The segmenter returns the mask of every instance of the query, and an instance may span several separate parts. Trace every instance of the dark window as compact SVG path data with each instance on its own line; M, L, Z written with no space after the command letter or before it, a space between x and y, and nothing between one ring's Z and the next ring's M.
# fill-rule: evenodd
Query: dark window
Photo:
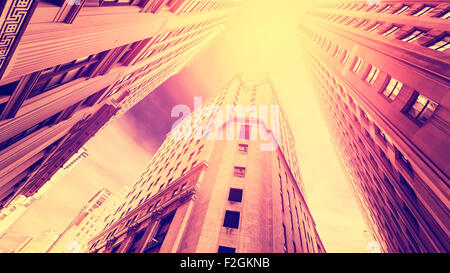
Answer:
M92 68L99 62L103 55L103 53L99 53L85 57L74 60L67 63L48 68L41 71L41 73L28 98L31 98L50 89L51 89L81 77L88 76Z
M407 170L410 172L413 170L411 165L408 159L397 149L395 149L396 157L401 163L405 168Z
M407 5L403 5L402 7L397 10L394 14L398 15L402 13L408 9L409 9L409 6Z
M443 37L429 45L428 48L439 51L444 51L450 48L450 35L447 35Z
M13 82L6 84L2 86L0 86L0 96L7 96L12 95L19 81L14 81L16 82Z
M288 253L287 242L286 228L284 224L281 226L283 227L284 243L284 252L287 253Z
M125 5L129 5L134 1L128 0L99 0L98 3L99 6L118 6Z
M237 202L242 202L242 198L243 190L241 189L231 188L229 194L228 200L230 201Z
M222 246L219 246L218 251L218 253L235 253L236 251L236 249L234 248Z
M116 253L119 249L121 245L122 244L119 244L115 246L111 251L111 253Z
M401 39L402 41L410 43L418 39L423 36L425 32L421 30L416 30L418 29L414 30L409 33Z
M450 19L450 9L448 10L447 10L441 13L438 17L441 18L446 19Z
M241 154L247 154L248 152L248 145L244 144L239 144L238 147L238 152Z
M393 26L381 34L384 36L388 36L392 34L397 32L400 28L399 26Z
M234 170L234 176L239 177L245 177L245 167L236 167L235 165Z
M239 226L240 213L236 211L228 211L228 209L225 213L225 216L223 226L226 227L233 228L237 229Z
M133 242L130 247L127 253L136 253L139 249L138 250L139 245L139 241L140 243L145 233L146 229L143 229L140 231L134 236L133 241Z

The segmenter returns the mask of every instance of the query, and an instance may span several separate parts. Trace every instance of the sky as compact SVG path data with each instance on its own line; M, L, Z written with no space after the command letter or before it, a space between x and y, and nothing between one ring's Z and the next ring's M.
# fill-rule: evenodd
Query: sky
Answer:
M133 186L176 119L170 116L171 108L178 104L185 104L193 108L194 96L202 97L204 101L227 84L238 72L250 79L267 72L271 75L296 140L298 158L306 192L308 205L316 223L317 229L327 252L368 252L366 247L369 240L365 233L366 228L350 185L340 166L332 145L329 133L307 75L299 44L295 33L305 1L287 0L248 0L229 18L226 30L189 63L181 72L168 80L128 112L98 134L85 145L90 156L85 159L51 189L11 227L10 234L38 236L41 232L50 228L62 231L73 219L92 196L103 187L117 193L125 185Z

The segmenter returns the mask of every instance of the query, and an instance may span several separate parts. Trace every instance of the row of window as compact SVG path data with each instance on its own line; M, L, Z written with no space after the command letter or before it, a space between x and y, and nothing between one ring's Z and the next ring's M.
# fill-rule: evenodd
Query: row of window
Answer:
M404 170L411 174L412 174L413 170L411 165L407 158L391 143L391 145L395 151L395 157L397 161ZM363 119L369 124L373 124L375 134L381 141L384 145L388 141L385 133L380 130L378 126L377 126L369 119L367 115L363 110L359 108L360 114ZM360 129L365 131L365 138L369 141L370 145L375 143L371 135L365 128L359 127ZM382 147L378 147L380 154L381 158L385 158L384 162L388 163L392 168L392 165L389 160L386 156L384 152ZM347 97L350 105L354 104L352 99L348 94L343 92L343 87L338 88L343 97ZM337 104L335 108L329 109L333 112L331 116L338 119L338 115L336 115L335 111L340 108ZM329 96L333 96L332 91L331 93L322 98L328 101L327 104L332 102L327 100L329 100ZM378 168L377 164L370 154L372 165ZM356 123L354 124L359 125L359 121L355 114L353 119ZM359 140L360 144L359 147L365 147L365 145L360 138ZM352 141L348 141L351 147L357 148L357 145L352 144ZM341 123L341 119L336 121L340 126L346 125ZM336 94L337 98L341 101L343 101L337 92ZM346 104L343 104L346 108L345 112L349 113L349 109L348 109ZM344 130L343 133L345 135L353 135ZM350 125L350 131L355 129ZM343 117L345 121L345 116L341 113ZM326 90L326 87L321 87ZM356 111L356 106L354 107Z
M294 206L296 214L296 224L298 232L298 237L300 244L300 250L305 249L309 252L314 252L314 246L315 244L320 252L320 246L318 243L314 244L314 240L308 232L305 225L305 221L300 219L299 209L297 207L297 203L300 207L300 211L303 211L303 216L302 218L306 220L307 223L310 227L310 223L306 214L302 207L301 201L300 203L298 200ZM286 198L288 202L289 221L291 229L291 233L294 234L294 220L292 207L291 200L291 195L289 189L283 187L283 180L281 174L278 174L279 182L280 196L281 204L280 202L281 210L284 216L285 210L285 206L284 202L285 198L284 193L285 191L287 195ZM286 227L285 223L282 223L283 230L284 236L284 250L286 254L288 251L288 243L287 238ZM297 246L294 239L292 241L292 245L295 254L297 251ZM278 165L279 170L281 171L281 162L279 157L277 157ZM292 193L294 196L294 201L296 198L294 186L292 186ZM286 183L289 181L287 172L284 173ZM305 242L302 238L302 233L306 239ZM302 245L305 243L305 246Z
M227 1L229 2L221 1L191 1L190 3L176 13L181 14L199 12L209 11L212 10L223 9L228 8L233 6L233 1Z
M419 125L424 124L433 114L437 110L438 104L417 91L416 90L401 111L404 113ZM389 101L393 101L399 94L404 84L391 76L389 80L380 93L386 97ZM324 49L332 54L336 58L340 56L341 48L338 44L334 48L334 53L332 50L332 42L315 34L313 37L313 41L320 44ZM372 65L370 65L367 73L363 74L363 78L368 85L373 85L378 78L380 73L380 69ZM361 57L355 56L350 67L351 71L358 73L360 70L364 61ZM341 57L340 62L345 65L349 58L350 52L345 49L345 54ZM311 32L309 32L310 36Z
M383 30L382 26L386 23L382 21L376 21L369 24L370 21L366 19L359 19L355 17L342 16L338 15L323 14L321 17L323 19L328 20L349 26L353 26L354 28L363 29L368 32L374 32L386 37L392 37L396 33L400 31L403 25L397 24L392 25L388 28ZM441 33L443 34L438 35L424 43L423 45L431 49L442 52L450 48L450 36L445 32ZM416 27L411 30L403 35L397 38L405 42L411 43L426 35L428 30Z
M439 11L438 6L434 4L423 4L420 8L415 8L409 4L404 4L396 7L389 3L383 5L373 4L348 3L346 4L334 4L326 7L342 10L371 12L391 14L398 15L407 15L419 17L420 16L429 15L431 12L438 11L432 16L437 18L448 19L450 18L450 8L446 8Z
M384 214L376 213L370 219L378 221L377 226L382 226L381 223L387 219L399 219L399 216L389 216L385 211L386 206L383 206L383 197L385 197L387 193L383 190L384 194L382 195L376 187L374 188L371 186L377 186L380 184L377 178L375 178L375 174L383 176L384 172L383 170L381 174L379 174L379 168L372 155L372 151L367 150L364 142L358 136L358 146L353 143L355 138L353 137L346 138L344 137L341 142L342 147L349 145L354 148L345 151L346 155L345 157L350 163L346 165L353 167L349 169L353 172L353 177L358 177L360 180L355 185L363 197L363 201L367 203L368 210L371 211L374 209ZM398 171L399 183L401 189L407 197L417 201L417 197L413 190L403 176ZM411 172L412 170L408 160L394 147L396 151L396 158L402 165ZM388 208L395 211L395 208L391 203ZM400 193L399 189L396 190L392 189L392 193ZM380 154L385 156L380 147L379 148ZM387 218L379 219L380 214ZM392 187L391 182L387 181L388 186ZM386 157L384 162L390 163ZM406 215L412 214L408 210ZM366 183L369 181L373 181L373 183ZM336 132L343 132L342 129ZM366 137L370 137L366 132ZM344 136L349 136L345 132ZM367 138L370 144L371 140ZM393 172L388 168L389 172ZM407 217L413 219L415 217ZM396 196L394 198L401 198ZM385 181L387 179L385 175ZM374 189L376 193L373 192Z
M223 227L230 228L239 229L240 211L235 211L227 210L226 209L224 218ZM228 201L233 202L242 202L243 192L243 190L238 188L230 188L229 191L228 197ZM219 246L218 251L218 253L232 253L237 252L235 248L223 246ZM244 169L244 176L245 174L245 167ZM235 169L236 171L236 166Z

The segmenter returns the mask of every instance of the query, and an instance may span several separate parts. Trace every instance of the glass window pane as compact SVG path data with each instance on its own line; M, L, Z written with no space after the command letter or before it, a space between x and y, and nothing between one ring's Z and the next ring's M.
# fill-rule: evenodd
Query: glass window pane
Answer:
M425 109L419 117L419 121L424 122L430 118L435 111L438 105L437 103L430 100L428 104Z

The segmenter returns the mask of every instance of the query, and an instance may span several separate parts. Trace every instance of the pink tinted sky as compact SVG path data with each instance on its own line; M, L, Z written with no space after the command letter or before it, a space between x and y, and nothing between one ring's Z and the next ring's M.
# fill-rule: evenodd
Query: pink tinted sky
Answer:
M170 117L170 110L174 105L182 103L193 107L193 96L202 96L204 100L220 89L237 73L241 73L251 78L266 72L270 73L286 112L296 140L298 157L307 195L308 204L316 223L319 234L328 252L367 252L366 245L369 239L364 234L365 227L350 186L340 167L332 146L327 128L323 120L303 64L302 57L295 33L296 26L301 18L298 12L303 6L296 1L278 1L260 0L244 1L242 8L230 18L226 31L176 76L166 82L130 111L96 136L86 146L89 156L60 181L11 228L12 233L36 236L50 227L59 231L64 229L78 213L82 206L99 190L104 187L116 192L124 186L134 184L175 120Z

